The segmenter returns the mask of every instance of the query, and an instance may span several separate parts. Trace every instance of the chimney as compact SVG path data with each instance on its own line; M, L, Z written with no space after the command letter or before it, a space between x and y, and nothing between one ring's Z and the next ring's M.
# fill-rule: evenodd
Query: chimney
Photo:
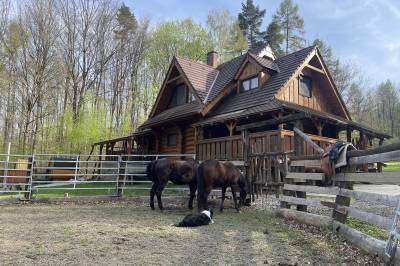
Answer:
M216 51L213 50L207 53L207 65L208 65L215 68L216 66L217 68L218 54Z

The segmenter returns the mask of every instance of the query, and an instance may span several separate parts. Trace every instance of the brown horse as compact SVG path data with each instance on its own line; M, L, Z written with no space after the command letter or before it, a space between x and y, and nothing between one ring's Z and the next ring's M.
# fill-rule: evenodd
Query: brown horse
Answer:
M207 160L200 164L197 170L198 201L198 207L199 211L203 209L208 209L208 196L213 188L218 187L222 187L222 198L220 206L220 211L223 212L223 204L225 199L225 195L227 187L231 187L233 198L235 205L236 210L239 211L239 206L237 201L236 194L234 191L234 187L238 186L240 189L240 204L244 204L245 202L247 191L247 183L245 178L242 174L237 167L236 167L230 162L226 162L222 163L216 160Z
M175 184L180 185L189 185L190 191L189 208L192 209L193 207L193 199L194 199L197 187L197 184L195 176L198 164L194 160L184 161L172 160L164 158L164 159L155 160L149 163L147 167L147 176L153 183L150 193L150 206L154 211L154 195L157 195L158 207L163 211L163 206L161 198L162 192L169 181Z

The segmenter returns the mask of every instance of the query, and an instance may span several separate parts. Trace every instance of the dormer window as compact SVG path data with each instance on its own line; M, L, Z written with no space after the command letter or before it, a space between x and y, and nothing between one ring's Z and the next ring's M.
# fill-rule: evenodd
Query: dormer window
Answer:
M250 78L243 80L242 79L241 86L241 91L247 91L258 88L258 75L257 75Z
M302 75L301 74L300 79L299 94L303 96L311 98L312 96L312 81L311 77Z

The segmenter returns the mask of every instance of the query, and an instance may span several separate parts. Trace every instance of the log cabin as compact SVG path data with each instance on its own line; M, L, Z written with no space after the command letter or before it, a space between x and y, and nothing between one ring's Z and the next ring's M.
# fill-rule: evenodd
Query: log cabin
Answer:
M243 160L243 139L241 135L245 131L249 134L250 152L255 153L291 151L294 147L294 125L310 136L312 140L323 148L335 142L340 137L355 144L361 149L365 149L372 145L373 138L381 143L390 136L368 126L352 121L350 115L319 50L316 46L311 46L281 57L276 58L269 45L265 47L251 50L231 60L218 65L218 54L214 51L209 52L205 63L178 57L173 58L148 119L130 136L94 143L93 148L99 146L101 155L105 147L105 154L196 154L197 159ZM308 144L304 142L301 153L307 156L316 152Z

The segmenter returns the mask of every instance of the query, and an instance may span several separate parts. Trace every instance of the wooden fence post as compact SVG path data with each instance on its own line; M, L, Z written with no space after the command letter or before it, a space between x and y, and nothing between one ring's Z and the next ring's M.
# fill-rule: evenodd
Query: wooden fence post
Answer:
M350 202L352 198L339 195L336 195L335 202L335 208L333 209L332 218L337 221L341 223L345 224L347 219L347 211L343 209L345 208L339 208L342 206L346 206L346 207L350 206ZM338 182L338 186L341 188L349 189L353 189L353 186L351 182ZM355 166L349 166L343 171L346 172L355 172L356 168Z

